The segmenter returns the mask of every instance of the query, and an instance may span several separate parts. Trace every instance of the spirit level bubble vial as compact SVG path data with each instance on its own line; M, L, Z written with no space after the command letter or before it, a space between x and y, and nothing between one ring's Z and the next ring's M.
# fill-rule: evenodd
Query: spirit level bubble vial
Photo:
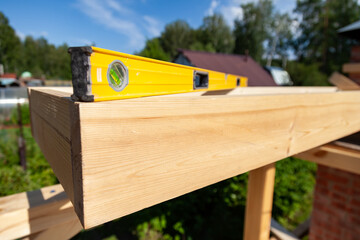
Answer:
M222 90L231 89L238 87L243 87L247 85L247 78L239 76L188 66L146 58L138 56L117 52L94 47L70 47L68 50L71 56L71 64L73 88L74 92L72 96L73 100L86 102L101 101L161 95L202 91Z

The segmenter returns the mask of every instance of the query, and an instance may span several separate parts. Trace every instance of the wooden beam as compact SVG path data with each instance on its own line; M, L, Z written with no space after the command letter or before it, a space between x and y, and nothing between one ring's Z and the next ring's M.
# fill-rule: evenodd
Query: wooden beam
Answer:
M231 96L232 95L239 96L239 95L243 96L254 95L271 95L290 94L313 93L328 93L335 92L339 89L336 87L297 87L299 86L293 87L287 87L279 86L277 87L249 87L237 88L228 90L210 91L204 91L188 93L177 94L158 96L161 97L166 97L164 98L173 97L192 97L196 96L225 95Z
M81 226L73 207L61 185L54 185L30 192L26 192L12 195L0 198L0 239L15 239L27 236L33 234L45 231L48 229L53 229L64 224L71 223L75 224L73 229L81 230Z
M247 195L246 210L245 217L244 240L268 240L270 236L270 230L272 209L273 197L274 186L275 172L275 163L270 164L254 170L250 171L249 176Z
M336 86L338 88L342 90L358 90L360 89L360 85L359 85L350 79L341 74L337 72L335 72L330 76L329 81L329 82Z
M343 65L343 72L348 73L359 73L360 71L360 63L347 63Z
M240 174L337 139L360 130L360 92L355 91L345 92L298 93L245 96L241 94L226 96L215 95L180 97L152 97L104 102L59 104L69 99L70 93L56 94L47 90L32 89L30 101L46 101L47 97L52 104L46 105L46 111L32 103L32 108L46 124L61 136L69 146L61 158L47 160L64 162L71 161L72 188L68 188L64 191L73 191L75 209L85 229L106 222ZM50 144L42 144L42 150L56 150L57 146ZM58 165L62 169L54 172L63 173L70 172L68 165ZM44 131L34 125L34 134ZM68 115L62 117L68 125L58 119L63 114ZM60 127L55 124L58 120L65 126ZM52 110L51 105L57 106Z
M37 233L31 235L24 239L35 240L48 240L50 239L55 240L59 240L70 239L77 234L82 230L82 228L81 224L77 218L70 221L59 224Z
M327 144L320 147L315 148L298 154L293 157L314 162L323 165L339 169L357 174L360 174L360 151L337 145L333 144Z

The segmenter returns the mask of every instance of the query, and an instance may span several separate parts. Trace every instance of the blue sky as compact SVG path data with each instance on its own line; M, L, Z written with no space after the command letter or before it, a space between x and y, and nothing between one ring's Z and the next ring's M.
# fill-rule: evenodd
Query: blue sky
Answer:
M57 45L65 43L71 46L80 46L95 43L99 47L129 53L143 49L146 40L160 35L166 24L178 19L182 19L188 22L194 29L201 25L203 17L216 12L222 13L227 21L231 26L235 18L242 18L240 3L254 2L258 0L201 0L197 1L185 0L180 1L162 0L71 0L56 1L50 0L7 0L0 0L0 10L9 18L10 24L16 31L19 37L23 38L27 35L31 35L37 38L43 36L51 43ZM296 0L274 0L275 8L281 12L291 12L295 5Z

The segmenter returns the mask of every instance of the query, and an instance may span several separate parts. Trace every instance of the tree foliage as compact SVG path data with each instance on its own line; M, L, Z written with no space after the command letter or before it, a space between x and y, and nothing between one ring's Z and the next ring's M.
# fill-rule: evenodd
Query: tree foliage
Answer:
M318 64L307 64L295 61L290 61L287 65L286 69L291 77L292 81L293 81L295 86L329 86L329 84L327 80L328 78L325 74L320 71L319 68Z
M276 57L282 60L287 59L289 55L289 49L291 45L292 41L293 34L291 30L291 27L293 23L293 19L286 13L275 13L271 20L271 30L268 35L267 43L267 49L265 52L267 56L267 66L272 66L272 59Z
M226 23L222 15L217 14L210 16L206 16L203 20L203 24L197 29L192 29L186 21L179 20L166 25L164 30L159 38L155 38L147 41L143 50L138 53L139 55L162 60L172 60L177 54L179 49L186 49L213 52L232 53L234 45L234 38L231 29Z
M21 53L21 43L14 30L9 24L9 22L5 15L1 12L0 13L0 64L4 64L4 70L7 72L12 72L17 71L18 64L21 58L20 59Z
M170 59L169 55L164 51L160 44L160 42L159 38L155 38L146 41L146 44L143 50L137 54L144 57L152 58L160 60L169 61Z
M36 39L30 36L25 37L24 41L20 41L13 28L9 25L9 21L1 11L0 14L0 64L3 64L5 72L14 72L18 75L25 71L28 71L32 73L34 77L52 79L62 79L71 80L70 57L67 52L68 46L64 44L57 47L50 43L43 37Z
M314 187L315 183L316 164L298 159L292 158L288 158L276 163L276 172L273 205L272 217L285 227L292 230L307 219L311 213Z
M199 29L201 37L200 42L205 46L210 46L217 52L228 53L232 53L234 46L234 38L231 31L230 27L226 23L222 15L214 14L215 15L205 17L203 20L203 23Z
M337 31L340 28L357 21L359 17L360 8L357 0L344 0L340 1L330 0L298 0L296 5L295 12L300 15L299 37L295 39L294 46L295 52L301 62L302 61L309 63L320 63L320 68L324 73L329 74L334 71L339 71L343 63L347 62L349 60L350 46L354 44L354 41L346 38L339 37Z
M171 58L175 57L177 53L177 49L182 48L189 48L191 44L193 41L194 34L192 29L187 22L186 22L182 20L178 20L176 21L166 25L164 30L161 35L160 40L161 45L164 51L169 54Z
M256 61L260 61L264 53L264 44L265 40L269 37L270 23L272 18L273 10L272 0L261 0L257 3L250 3L241 5L243 13L243 18L235 20L234 37L235 35L235 44L234 53L240 54L244 54L248 51L249 55L253 57Z

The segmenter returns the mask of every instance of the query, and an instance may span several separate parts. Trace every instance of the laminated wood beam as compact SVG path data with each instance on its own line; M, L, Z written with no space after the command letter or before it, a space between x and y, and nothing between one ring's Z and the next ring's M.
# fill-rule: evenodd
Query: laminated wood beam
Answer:
M360 63L347 63L343 65L343 72L348 73L360 73Z
M72 223L73 227L68 229L74 232L75 230L78 232L82 229L79 221L75 213L73 206L66 195L61 185L60 184L29 192L25 192L0 198L0 239L16 239L31 235L30 239L38 235L44 236L46 230L60 228ZM55 234L51 239L59 239ZM43 231L43 235L39 233Z
M293 156L301 159L306 160L330 167L335 168L357 174L360 174L360 151L346 147L335 145L337 144L325 144L325 145L315 148L305 152Z
M71 171L73 186L64 189L72 192L74 207L84 227L89 228L165 201L237 175L272 163L276 161L327 143L360 130L360 91L334 92L334 88L330 88L328 92L309 91L308 93L288 93L263 95L259 93L251 96L242 94L222 95L154 97L92 103L70 102L70 93L56 93L52 90L32 89L30 97L32 110L69 145L70 152L62 153L72 160L59 158L48 161L71 161L71 170L65 163L57 172L64 176ZM43 102L48 98L51 104L45 105L48 109L34 108L41 94ZM58 147L51 144L41 144L49 151ZM34 134L43 130L33 125ZM56 110L50 108L54 104ZM56 122L64 125L59 127Z
M228 90L208 91L197 92L177 94L166 95L162 97L187 97L200 96L221 95L225 95L229 96L234 95L240 96L253 95L273 95L288 94L311 93L326 93L335 92L339 89L336 87L297 87L299 86L293 87L283 87L280 86L276 87L249 87L237 88Z

